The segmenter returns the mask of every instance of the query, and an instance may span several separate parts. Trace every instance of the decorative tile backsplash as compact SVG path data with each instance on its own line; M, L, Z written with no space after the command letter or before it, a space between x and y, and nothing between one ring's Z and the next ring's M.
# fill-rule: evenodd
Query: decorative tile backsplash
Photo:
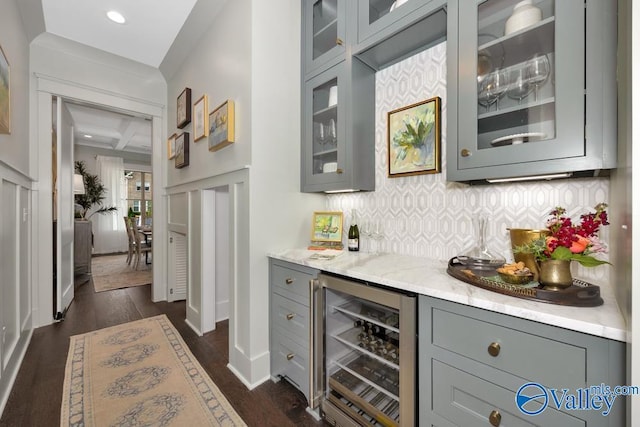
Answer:
M512 256L507 228L542 228L550 211L557 206L564 206L572 218L578 219L579 215L593 208L598 202L609 202L609 178L587 178L541 182L515 183L474 186L446 181L446 168L445 147L447 142L446 123L446 41L377 73L376 78L376 130L375 134L376 170L376 190L372 192L327 195L327 209L344 211L346 231L350 222L350 210L356 208L361 224L365 221L379 221L383 226L384 238L380 243L380 251L446 260L462 253L476 242L472 220L480 214L488 217L487 243L490 250L508 258ZM387 178L387 143L386 138L387 112L408 105L433 97L438 95L442 100L442 174ZM610 267L584 268L578 266L574 272L577 276L598 282L607 280ZM374 247L368 239L362 236L361 250L368 250ZM608 231L606 227L601 230L601 239L608 243Z

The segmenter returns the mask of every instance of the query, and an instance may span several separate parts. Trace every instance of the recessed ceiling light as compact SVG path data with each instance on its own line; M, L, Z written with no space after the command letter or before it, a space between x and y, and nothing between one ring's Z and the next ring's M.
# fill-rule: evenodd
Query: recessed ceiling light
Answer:
M86 134L82 135L86 138L92 138L92 135Z
M115 10L112 10L107 12L107 17L114 22L118 23L119 24L124 24L126 21L123 15Z

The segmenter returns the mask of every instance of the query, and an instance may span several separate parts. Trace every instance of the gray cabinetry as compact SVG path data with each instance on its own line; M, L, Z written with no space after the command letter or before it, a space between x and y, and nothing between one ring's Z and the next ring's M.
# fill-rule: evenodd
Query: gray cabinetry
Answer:
M346 47L349 42L346 31L346 0L303 0L303 23L304 69L304 74L308 75L328 64L334 63L344 58Z
M311 346L310 323L310 281L317 276L318 271L307 267L271 259L270 264L270 321L271 375L274 380L285 378L303 393L310 403L310 368Z
M562 398L565 389L569 395L576 395L578 389L605 384L612 387L625 384L625 347L624 343L584 334L433 298L421 296L419 300L419 418L421 426L530 425L553 426L624 426L625 412L625 397L619 395L614 401L611 413L603 417L604 404L601 410L569 410ZM538 415L527 415L516 406L516 392L529 382L538 384L546 390L547 406L543 410L540 403L545 397L527 403L522 407L530 413L542 409ZM531 390L524 388L526 397L541 389L533 385ZM551 389L558 390L559 405L555 404Z
M374 190L374 161L375 143L374 137L375 79L374 71L355 58L350 57L318 75L306 81L304 85L303 102L302 192L354 190Z
M476 8L460 0L448 1L448 94L447 179L451 181L469 181L567 173L577 176L593 175L594 171L613 168L616 164L616 1L605 2L594 0L534 0L532 8L539 13L538 17L523 19L514 9L520 0L492 0L478 2Z

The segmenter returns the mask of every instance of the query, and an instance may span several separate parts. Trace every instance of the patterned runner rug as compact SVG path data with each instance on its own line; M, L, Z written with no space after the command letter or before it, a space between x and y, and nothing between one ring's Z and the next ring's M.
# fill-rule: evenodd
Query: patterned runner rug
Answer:
M61 414L61 426L241 426L246 425L197 361L167 317L160 315L80 335L72 336L66 365Z
M98 256L92 258L92 276L95 292L101 292L111 290L144 285L152 283L152 264L145 264L143 259L138 270L134 270L133 267L126 263L126 255L120 255Z

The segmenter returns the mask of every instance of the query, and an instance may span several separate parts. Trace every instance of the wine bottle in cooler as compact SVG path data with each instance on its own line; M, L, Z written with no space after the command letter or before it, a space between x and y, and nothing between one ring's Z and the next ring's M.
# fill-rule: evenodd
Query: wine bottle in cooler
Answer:
M359 251L359 230L357 224L357 220L356 209L352 209L351 224L348 233L348 251Z

